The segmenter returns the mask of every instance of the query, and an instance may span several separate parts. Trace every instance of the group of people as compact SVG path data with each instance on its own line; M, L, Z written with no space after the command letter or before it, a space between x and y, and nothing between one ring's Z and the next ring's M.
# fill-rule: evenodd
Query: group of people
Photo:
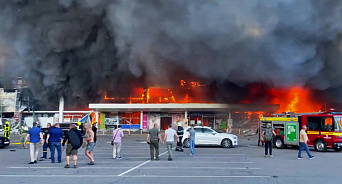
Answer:
M157 123L154 123L152 128L149 131L147 135L147 143L149 144L150 148L150 152L151 160L159 160L159 143L166 143L167 147L168 155L169 153L168 160L171 161L172 159L172 146L174 145L175 139L176 137L177 144L176 151L183 151L182 138L183 138L184 130L178 126L177 131L172 128L172 124L170 124L168 128L165 132L163 139L162 139L159 128ZM119 125L114 129L112 133L112 139L111 143L113 147L113 159L121 159L120 153L121 149L121 141L124 136L124 134L121 128L121 125ZM193 125L189 131L190 150L191 150L190 156L194 154L195 136L196 131L195 131Z
M93 150L96 144L96 135L97 129L95 125L88 125L86 129L86 138L85 142L80 132L75 124L71 124L68 131L63 138L63 132L58 123L54 124L52 127L50 123L47 124L47 129L42 133L41 129L37 127L37 123L34 121L33 126L29 131L25 124L20 133L26 135L26 137L21 136L21 142L23 142L22 148L27 148L27 141L30 140L30 160L29 164L33 164L37 163L39 151L39 144L43 146L43 155L39 161L47 158L47 150L49 147L51 154L51 162L55 164L55 151L57 148L57 162L62 163L62 152L65 148L65 144L67 143L66 150L66 163L65 168L70 168L70 158L72 155L73 161L73 167L77 169L77 158L78 150L83 144L85 147L85 155L90 161L87 165L95 165L94 161ZM150 154L151 160L159 160L159 143L166 143L168 154L168 160L172 162L172 148L176 140L177 144L176 151L183 151L182 141L184 133L184 129L178 126L177 131L173 128L172 124L170 124L165 132L163 139L157 124L155 122L152 129L150 129L147 135L147 142L150 147ZM112 135L113 155L113 159L121 159L120 153L121 149L121 139L125 136L119 124L115 130L114 128ZM271 126L267 126L265 130L262 133L265 144L265 157L273 157L272 152L272 146L273 138L276 134ZM302 150L306 151L310 159L315 158L310 153L307 143L309 140L306 133L307 126L306 128L305 124L300 132L300 137L298 159L303 159L302 154ZM190 155L194 155L195 137L196 132L192 124L188 136L190 151Z
M150 146L150 152L151 160L159 160L159 143L166 143L167 147L168 155L168 160L170 161L174 160L172 158L172 146L174 145L175 139L176 137L177 145L176 150L179 151L183 151L183 149L182 140L184 131L183 128L178 127L177 132L173 129L171 124L169 125L167 130L165 130L164 138L162 140L161 135L157 124L154 124L152 129L150 129L147 135L147 142ZM190 142L190 155L194 155L195 135L196 131L194 130L194 126L192 125L190 130L189 131L189 136L188 138Z
M83 138L81 132L77 128L76 124L70 124L68 131L63 138L63 131L58 123L55 123L52 127L50 123L47 124L47 128L43 133L35 121L32 128L28 130L22 146L24 148L26 148L27 142L29 139L30 143L30 160L29 164L33 164L37 163L38 159L39 149L39 145L43 145L43 155L39 161L42 161L47 158L47 150L49 147L51 154L50 158L52 163L55 163L55 151L57 148L57 162L62 164L62 152L65 148L65 144L67 143L66 150L66 163L65 168L70 168L70 157L73 156L73 167L77 169L77 158L78 150L82 145L86 145L85 153L86 157L91 161L87 165L94 165L93 150L95 146L96 140L96 135L97 129L94 123L94 126L89 125L87 126L86 135L86 139L83 143Z
M273 157L272 151L273 135L276 136L276 134L271 125L269 124L267 124L266 130L262 132L262 136L264 137L265 147L265 153L264 157L268 157L268 153L269 153L269 157ZM302 151L305 150L309 158L310 159L314 159L314 157L310 152L307 143L309 140L306 132L307 128L307 126L305 125L303 125L301 130L300 133L299 148L298 155L298 159L303 159L302 155Z

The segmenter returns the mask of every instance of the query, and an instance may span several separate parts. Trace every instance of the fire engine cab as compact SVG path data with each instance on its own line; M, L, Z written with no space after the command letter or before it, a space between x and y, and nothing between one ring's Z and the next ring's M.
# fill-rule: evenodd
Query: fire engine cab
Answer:
M297 114L291 113L277 114L273 117L261 117L259 123L259 128L260 132L263 132L269 123L275 131L276 135L273 140L275 148L283 148L287 146L295 146L299 145L299 134L302 126L305 125L307 126L308 146L314 147L318 151L326 151L328 147L337 151L342 151L342 113L332 112L320 112L318 113L307 113ZM259 141L263 141L261 133L259 136Z

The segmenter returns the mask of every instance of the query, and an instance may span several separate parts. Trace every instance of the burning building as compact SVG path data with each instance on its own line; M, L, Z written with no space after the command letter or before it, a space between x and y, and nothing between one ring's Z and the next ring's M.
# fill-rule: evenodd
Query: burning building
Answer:
M19 76L26 79L33 95L34 101L39 110L57 110L60 97L64 97L65 110L85 109L91 103L163 104L167 103L200 104L239 104L245 107L257 104L261 107L280 103L279 111L315 111L342 107L342 99L340 95L342 88L341 59L342 27L340 10L342 6L341 1L271 1L242 1L238 0L226 1L151 1L147 3L139 0L124 1L56 0L34 1L17 0L0 2L0 20L3 24L0 29L0 77L15 78ZM247 108L235 114L244 117L250 116L250 111L260 112L264 109ZM6 83L1 83L0 87L6 88Z

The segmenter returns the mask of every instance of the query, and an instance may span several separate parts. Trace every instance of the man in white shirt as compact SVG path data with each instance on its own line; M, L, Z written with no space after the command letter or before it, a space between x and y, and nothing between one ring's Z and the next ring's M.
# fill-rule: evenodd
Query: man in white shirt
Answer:
M164 138L164 142L166 143L169 156L168 155L168 160L171 161L172 161L172 145L174 142L176 136L177 143L179 141L177 133L173 128L172 130L172 124L170 124L168 128L165 132Z
M300 137L299 146L300 146L298 154L298 159L303 159L302 154L301 156L303 149L307 152L307 153L310 159L313 159L314 157L314 156L310 154L309 149L307 145L308 140L309 141L308 137L306 133L307 128L306 125L303 125L303 127L301 131L300 132Z

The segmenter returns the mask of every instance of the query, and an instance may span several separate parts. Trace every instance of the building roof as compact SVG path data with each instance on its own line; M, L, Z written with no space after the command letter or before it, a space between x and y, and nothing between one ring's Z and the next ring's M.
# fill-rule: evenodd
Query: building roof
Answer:
M204 112L205 111L215 112L238 111L256 111L275 112L279 109L279 105L277 104L264 105L256 104L219 104L197 103L186 103L180 104L176 103L162 104L127 104L105 103L100 104L89 104L89 108L96 111L107 112L136 112L140 111L149 112L173 112L196 111L200 111Z

